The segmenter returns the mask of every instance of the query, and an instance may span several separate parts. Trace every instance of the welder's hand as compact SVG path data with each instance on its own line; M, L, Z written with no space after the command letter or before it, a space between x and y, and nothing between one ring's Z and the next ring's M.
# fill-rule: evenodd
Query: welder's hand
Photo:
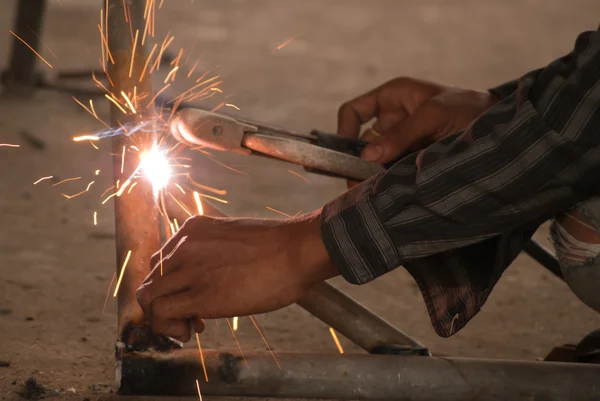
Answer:
M374 124L360 138L371 142L363 151L361 157L384 164L395 159L407 150L419 150L447 136L464 129L483 112L499 100L489 93L455 88L405 77L392 80L342 105L338 117L338 135L359 137L363 125L375 118Z
M217 219L199 216L188 219L181 228L152 259L153 269L138 291L138 300L156 333L172 337L184 341L189 340L192 328L199 332L205 327L201 319L241 316L271 311L290 305L300 298L313 284L337 275L337 270L330 260L320 236L318 213L287 221L251 219Z

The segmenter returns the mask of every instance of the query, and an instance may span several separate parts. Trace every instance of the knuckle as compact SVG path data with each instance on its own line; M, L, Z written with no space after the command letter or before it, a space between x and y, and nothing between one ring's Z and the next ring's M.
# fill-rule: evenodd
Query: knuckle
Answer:
M150 304L152 301L151 295L147 288L147 286L141 286L136 292L136 297L138 301L139 304L144 306Z

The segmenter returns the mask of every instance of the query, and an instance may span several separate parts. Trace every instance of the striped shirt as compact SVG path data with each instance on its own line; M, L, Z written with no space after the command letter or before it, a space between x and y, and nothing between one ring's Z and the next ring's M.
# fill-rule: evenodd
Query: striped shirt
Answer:
M435 331L446 338L458 331L479 311L503 272L517 256L538 227L556 213L592 196L600 194L600 31L589 31L579 35L572 52L544 67L490 91L503 99L478 118L465 130L404 158L388 170L350 190L324 207L321 219L322 236L329 254L346 280L356 284L363 284L403 265L413 277L423 294Z

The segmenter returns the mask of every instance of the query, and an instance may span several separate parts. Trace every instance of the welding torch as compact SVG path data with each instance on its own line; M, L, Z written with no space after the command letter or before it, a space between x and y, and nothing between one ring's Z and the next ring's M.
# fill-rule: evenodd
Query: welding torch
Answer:
M394 162L385 166L359 158L360 154L368 143L357 138L350 138L315 130L305 134L248 121L205 110L193 108L187 108L178 112L170 122L170 133L179 141L188 145L204 147L211 149L273 158L301 165L306 171L336 177L357 181L362 181L382 172Z

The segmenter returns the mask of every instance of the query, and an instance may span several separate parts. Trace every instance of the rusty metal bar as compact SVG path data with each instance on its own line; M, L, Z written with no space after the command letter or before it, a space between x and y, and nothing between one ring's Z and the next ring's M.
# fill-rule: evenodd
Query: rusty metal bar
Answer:
M539 400L550 401L583 401L600 399L600 365L565 363L448 358L417 356L311 354L275 353L280 369L269 353L245 353L248 368L240 355L215 351L203 351L209 380L205 383L203 369L196 349L185 349L162 353L129 353L124 356L120 378L120 392L124 394L151 395L197 396L196 379L200 382L203 395L338 399L437 401L496 401L500 400L523 401Z
M150 271L150 258L160 247L160 227L152 190L151 183L139 179L136 190L124 196L114 198L116 233L116 248L119 273L129 252L131 253L118 293L118 320L119 342L130 349L141 349L168 341L152 336L144 321L144 316L136 298L136 290ZM111 103L111 125L115 128L131 126L156 116L153 107L147 108L147 101L152 98L152 83L149 75L140 81L140 77L147 57L145 46L140 43L144 27L144 18L145 0L108 0L107 19L108 41L114 64L107 62L110 81L114 84L111 88L115 96L123 100L123 92L131 99L134 92L138 95L136 114L131 111L125 114ZM140 148L149 147L154 141L153 134L137 133L131 136L115 136L112 141L112 149L114 157L113 170L114 179L122 184L133 174L139 163L138 153L128 151L123 162L122 158L123 150L134 144ZM131 32L139 32L135 47ZM129 16L127 22L125 18L126 11Z
M314 286L297 304L325 323L329 325L351 340L357 345L369 352L378 352L385 353L384 347L391 345L398 345L405 346L423 353L428 353L424 346L381 318L376 315L364 306L328 283L324 282Z

